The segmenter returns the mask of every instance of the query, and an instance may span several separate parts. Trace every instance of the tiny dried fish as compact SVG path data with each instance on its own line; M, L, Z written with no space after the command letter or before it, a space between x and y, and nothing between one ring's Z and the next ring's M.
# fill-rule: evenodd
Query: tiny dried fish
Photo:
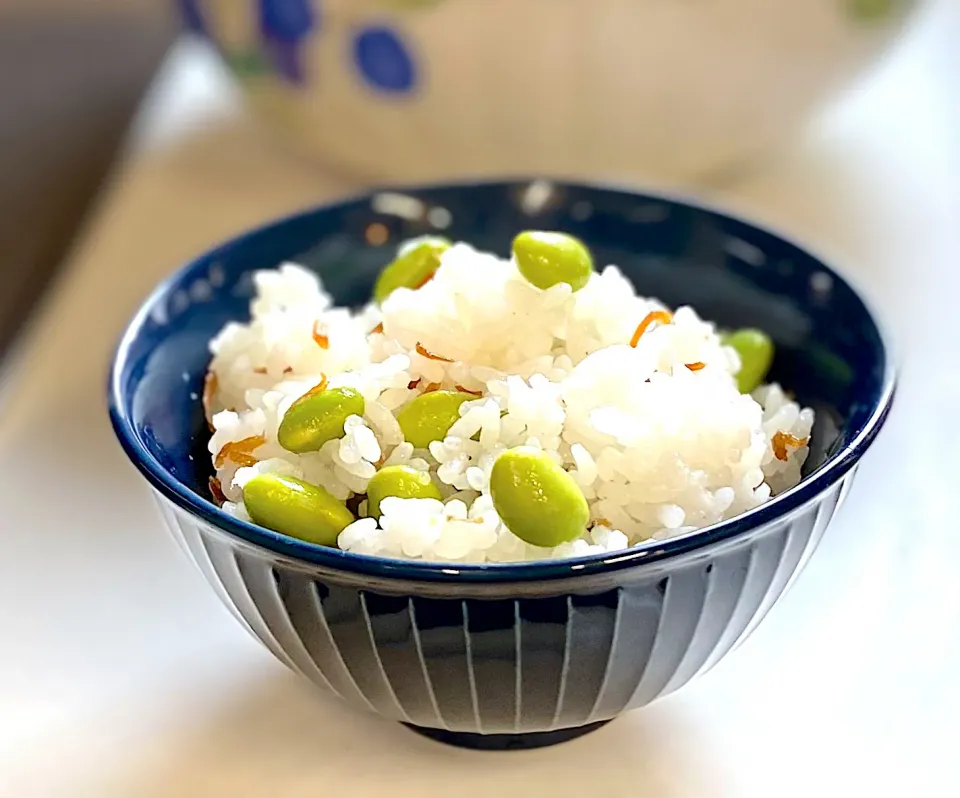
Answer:
M800 448L807 445L809 438L799 438L788 433L778 431L772 436L771 443L774 455L777 459L784 462L788 460L788 447L793 448Z
M653 310L646 316L637 327L630 342L630 346L635 348L642 336L653 323L658 322L662 324L668 324L672 322L672 314L666 311L660 310Z
M415 348L418 354L429 359L449 363L455 362L453 360L430 352L427 350L418 342Z
M266 442L266 438L261 435L255 435L236 441L229 442L222 447L215 457L214 466L220 468L229 460L241 466L250 466L258 462L251 453Z
M222 506L227 499L224 493L223 493L221 481L216 477L211 476L208 481L210 492L217 506Z
M329 337L320 331L320 323L319 320L314 322L312 333L313 340L323 349L329 349Z
M321 380L309 390L295 400L291 405L291 407L325 390L328 385L328 377L323 373L321 373Z

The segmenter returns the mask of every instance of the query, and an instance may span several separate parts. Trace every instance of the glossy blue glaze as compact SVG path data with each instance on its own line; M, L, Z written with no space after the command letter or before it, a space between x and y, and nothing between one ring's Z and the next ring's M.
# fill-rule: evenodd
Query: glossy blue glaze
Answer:
M366 302L376 275L402 239L434 231L428 223L378 214L367 196L303 213L242 236L198 258L157 289L129 327L119 347L110 383L110 413L121 444L154 489L173 533L238 619L283 662L353 705L427 730L436 738L477 747L520 747L556 742L672 691L711 666L753 630L808 560L852 478L855 466L883 424L893 398L893 373L884 341L870 312L849 284L815 257L772 233L723 214L679 201L600 187L557 184L534 204L528 183L513 182L402 189L452 221L442 233L506 255L515 232L530 227L567 230L587 242L599 264L617 263L644 294L656 295L671 305L690 304L723 326L757 326L771 333L778 346L773 376L819 413L802 484L748 514L690 535L640 546L620 554L518 565L446 566L366 557L307 544L227 517L208 499L207 435L199 400L211 337L226 321L247 318L252 271L292 259L317 270L340 305ZM363 233L375 221L390 230L388 246L368 246Z

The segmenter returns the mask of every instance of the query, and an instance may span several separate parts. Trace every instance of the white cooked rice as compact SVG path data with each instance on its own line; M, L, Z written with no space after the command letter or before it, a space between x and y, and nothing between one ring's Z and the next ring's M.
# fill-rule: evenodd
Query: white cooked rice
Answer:
M211 343L213 374L211 456L230 442L263 435L254 466L239 467L228 459L217 470L229 513L248 520L242 501L242 485L258 472L286 473L322 486L342 501L365 492L368 481L382 465L404 464L430 472L444 501L389 498L382 503L382 519L360 518L340 533L340 548L372 555L455 562L511 562L618 551L645 540L671 537L738 515L797 483L808 448L788 448L785 462L776 458L771 441L777 432L807 440L814 421L813 411L790 400L777 385L762 386L752 396L739 394L734 377L740 365L737 355L691 307L677 309L672 323L651 328L633 349L628 344L640 320L664 305L638 295L616 267L609 265L576 294L564 283L542 292L525 281L511 262L458 243L444 254L435 278L417 291L399 289L380 307L371 305L356 313L335 307L314 274L293 264L256 274L250 324L229 323ZM579 539L548 549L531 546L513 535L498 518L488 489L494 459L505 449L520 445L537 446L570 471L589 503L592 523ZM326 376L330 387L351 386L364 395L365 413L346 420L343 436L314 453L298 455L284 450L277 441L277 427L290 404ZM465 402L446 439L420 451L404 440L396 412L429 385L481 392L476 401ZM314 339L315 326L330 342L324 349ZM453 361L433 360L417 352L420 348ZM685 365L700 362L705 367L693 372Z

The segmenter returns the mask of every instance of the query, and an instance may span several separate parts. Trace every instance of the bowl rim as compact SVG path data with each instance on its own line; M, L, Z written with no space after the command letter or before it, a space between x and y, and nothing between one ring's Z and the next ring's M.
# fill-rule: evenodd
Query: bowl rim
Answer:
M185 512L248 545L313 566L392 581L484 583L538 582L600 575L659 562L757 532L787 518L814 501L851 470L874 441L891 410L897 382L890 337L881 317L861 290L812 249L765 221L753 221L735 210L689 197L675 190L622 185L612 182L529 177L378 186L276 218L215 245L173 272L152 290L126 327L114 352L108 380L108 407L111 423L124 452L157 492ZM883 379L880 395L870 415L853 439L794 487L733 518L664 540L646 541L624 550L571 558L505 563L463 564L400 559L353 553L296 539L236 518L173 477L139 440L125 405L121 375L133 342L154 309L184 277L222 253L285 224L348 205L367 201L380 192L410 193L498 186L519 188L543 180L558 186L631 195L637 198L683 206L745 226L774 237L817 260L821 269L854 292L876 329L883 352Z

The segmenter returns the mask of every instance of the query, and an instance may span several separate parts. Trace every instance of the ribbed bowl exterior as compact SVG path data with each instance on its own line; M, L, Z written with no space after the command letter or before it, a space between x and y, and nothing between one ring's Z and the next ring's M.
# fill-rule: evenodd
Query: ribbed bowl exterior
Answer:
M172 532L231 611L283 663L354 707L425 728L484 734L530 733L577 727L611 718L672 692L717 663L752 632L807 563L854 476L852 471L794 514L755 529L745 535L685 555L598 576L559 581L442 585L360 576L288 559L230 536L158 496L162 511Z

